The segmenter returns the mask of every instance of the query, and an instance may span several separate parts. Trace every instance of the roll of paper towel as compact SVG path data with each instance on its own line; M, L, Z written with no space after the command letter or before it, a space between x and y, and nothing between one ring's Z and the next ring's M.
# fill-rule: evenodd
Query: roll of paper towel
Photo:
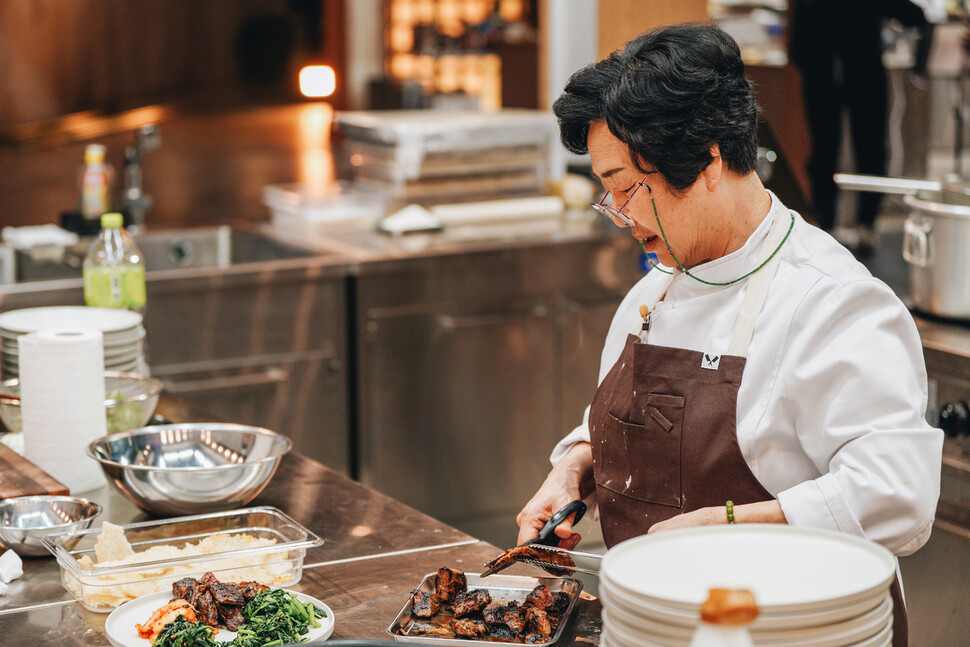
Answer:
M50 330L31 333L19 338L21 409L25 457L68 487L72 493L90 490L105 484L105 479L98 463L85 455L87 445L106 434L103 340L102 332L94 330Z

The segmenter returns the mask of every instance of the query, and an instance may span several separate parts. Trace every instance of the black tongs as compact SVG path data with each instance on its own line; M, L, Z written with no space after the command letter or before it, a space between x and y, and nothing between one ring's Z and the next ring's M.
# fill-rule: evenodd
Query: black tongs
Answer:
M498 572L517 562L531 564L542 568L555 575L562 575L569 571L598 574L602 555L558 548L559 537L554 533L555 528L571 515L575 514L573 525L579 522L587 510L587 506L580 500L574 500L561 508L546 522L537 537L522 544L507 550L486 564L481 576L485 577Z

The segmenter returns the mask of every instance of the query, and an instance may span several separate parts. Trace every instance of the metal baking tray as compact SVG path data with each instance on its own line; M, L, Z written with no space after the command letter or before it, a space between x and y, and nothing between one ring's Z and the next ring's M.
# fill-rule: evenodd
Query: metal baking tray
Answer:
M552 645L560 639L565 627L571 618L583 587L582 582L571 578L517 576L507 575L492 575L486 578L474 573L465 573L469 590L483 588L488 589L493 600L505 602L515 600L521 601L539 584L545 585L552 593L563 592L569 596L569 603L558 626L547 642L531 643L535 646L545 646ZM437 645L452 645L456 647L468 647L469 643L495 643L486 639L462 638L439 638L431 636L408 636L409 627L413 620L411 614L413 598L409 595L406 603L388 627L387 632L394 640ZM426 575L415 591L433 592L436 587L436 571Z

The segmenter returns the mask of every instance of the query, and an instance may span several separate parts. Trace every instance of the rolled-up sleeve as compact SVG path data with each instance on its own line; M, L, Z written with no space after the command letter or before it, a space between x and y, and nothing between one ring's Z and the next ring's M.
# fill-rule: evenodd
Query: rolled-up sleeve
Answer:
M790 345L780 356L783 396L798 442L819 473L816 479L803 481L776 494L789 524L828 529L861 536L881 544L900 556L920 548L929 537L939 495L943 432L930 426L924 419L927 401L926 375L919 336L910 314L885 285L871 278L842 285L822 285L800 305L791 328Z

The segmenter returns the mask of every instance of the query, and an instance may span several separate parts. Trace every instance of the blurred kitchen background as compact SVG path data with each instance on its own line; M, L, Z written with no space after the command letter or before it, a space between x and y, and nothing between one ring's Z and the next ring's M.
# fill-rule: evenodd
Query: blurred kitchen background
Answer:
M681 21L715 20L739 41L762 108L760 176L790 207L808 214L812 198L805 167L811 148L797 71L787 59L790 6L783 0L18 0L0 3L0 226L16 228L52 224L77 229L78 171L88 143L103 144L115 172L115 205L134 226L148 266L147 349L151 371L175 394L228 421L262 425L291 436L297 450L485 540L506 546L515 540L514 515L542 481L553 443L578 423L594 389L602 341L616 304L647 268L631 238L585 209L602 189L589 180L589 160L565 154L548 110L572 72L603 57L648 28ZM946 0L925 75L914 75L920 35L890 21L884 28L884 60L890 80L889 176L937 180L961 166L967 137L959 41L964 29L962 4ZM79 245L0 246L0 310L83 303L79 264L90 238L83 230ZM887 196L876 229L886 241L867 263L905 298L909 289L900 249L907 208L900 196ZM946 351L930 370L933 417L945 402L970 399L970 373ZM954 525L957 544L918 554L940 562L925 586L958 588L966 578L947 556L964 551L970 522ZM435 232L392 235L374 230L380 219L416 203L394 226L419 230L430 212L436 219ZM838 221L849 226L857 193L841 192ZM840 170L853 171L853 158L845 145ZM498 214L481 200L507 200ZM907 593L920 584L907 572Z
M781 158L783 196L798 209L810 191L804 168L810 146L801 105L798 73L786 60L786 28L789 9L786 0L578 0L570 3L539 0L242 0L231 2L89 0L21 0L0 7L0 159L4 225L47 223L76 202L75 167L82 157L83 142L97 139L108 145L108 161L121 170L129 133L141 123L160 124L165 143L145 159L145 182L153 191L152 223L170 225L267 219L260 192L264 185L301 180L311 174L343 174L305 151L329 148L328 112L320 108L321 101L301 97L298 80L301 67L317 64L331 67L335 84L324 104L339 111L384 109L493 110L501 108L547 109L572 71L599 58L649 27L684 20L716 20L741 43L763 110L763 141ZM892 23L886 27L886 63L892 72L891 175L923 176L938 150L945 159L954 142L953 97L944 63L923 80L910 75L916 44L914 35ZM182 132L182 122L190 114L197 125Z

